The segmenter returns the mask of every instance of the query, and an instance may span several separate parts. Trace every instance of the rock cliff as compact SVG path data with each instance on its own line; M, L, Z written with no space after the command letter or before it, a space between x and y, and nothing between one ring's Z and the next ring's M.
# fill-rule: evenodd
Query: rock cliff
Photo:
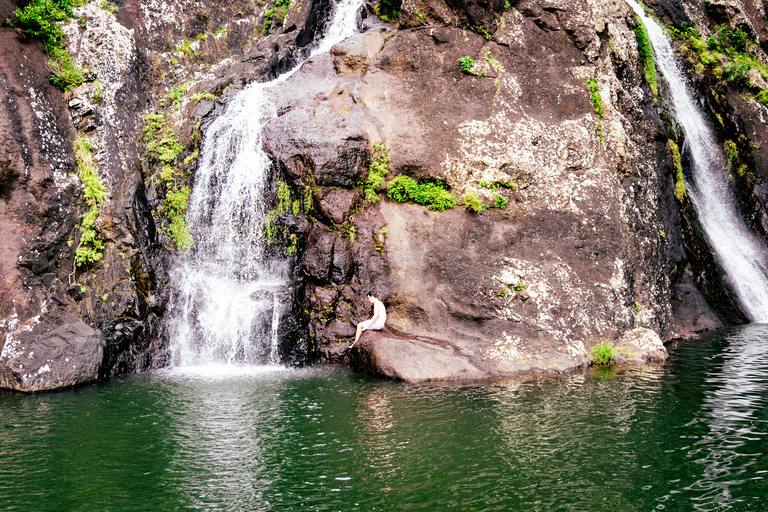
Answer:
M358 369L405 379L484 377L535 371L563 371L588 364L590 347L603 340L642 340L632 358L661 358L658 341L745 320L722 280L686 198L675 196L676 157L669 140L684 144L664 103L646 78L636 33L638 22L622 0L536 0L528 2L404 0L397 23L384 23L369 5L360 16L364 32L307 61L276 100L278 116L264 128L263 141L278 177L306 207L278 217L293 240L291 259L299 276L293 328L309 332L309 344L284 344L282 354L302 360L342 361L356 324L368 314L365 294L377 294L388 307L391 332L369 336L349 355ZM87 69L82 83L65 92L52 86L45 48L17 26L0 26L4 51L0 59L0 234L0 386L27 391L53 389L166 364L167 342L163 320L174 283L169 278L176 251L185 250L183 215L204 130L226 107L229 99L250 82L272 79L304 55L329 14L327 1L295 0L291 3L125 0L106 10L96 2L75 8L76 17L62 24L66 46L76 63ZM690 56L692 43L681 36L677 44L724 140L736 148L731 171L746 219L761 237L767 233L765 173L766 108L755 93L764 85L759 66L748 80L728 81ZM648 2L663 22L684 31L695 21L700 38L717 37L723 26L749 34L753 58L764 63L768 42L764 6L731 0L670 2ZM76 172L85 157L72 151L77 134L88 139L91 157L107 193L93 227L104 248L98 260L77 265L78 248L83 247L84 187ZM456 206L440 211L385 192L400 175L452 194ZM13 21L16 2L0 0L0 17Z

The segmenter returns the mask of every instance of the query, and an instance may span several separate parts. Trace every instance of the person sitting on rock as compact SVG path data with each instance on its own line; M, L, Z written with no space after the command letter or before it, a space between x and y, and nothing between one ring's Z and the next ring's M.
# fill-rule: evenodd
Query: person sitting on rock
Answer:
M374 305L374 311L371 319L358 323L355 339L353 343L349 348L351 349L359 339L361 336L363 331L368 330L382 330L386 321L386 310L384 304L376 298L368 294L367 299Z

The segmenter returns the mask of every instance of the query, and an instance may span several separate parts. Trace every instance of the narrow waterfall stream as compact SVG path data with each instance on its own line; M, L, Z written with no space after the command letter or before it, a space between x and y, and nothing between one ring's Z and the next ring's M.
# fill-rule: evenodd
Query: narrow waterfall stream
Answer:
M274 99L287 79L300 67L300 62L294 69L267 83L253 83L231 100L225 113L214 121L205 133L200 161L188 207L188 223L195 242L194 249L180 258L173 273L173 281L176 285L171 301L171 364L176 367L277 364L280 309L288 295L289 271L287 260L267 259L263 234L264 197L271 162L261 147L262 127L277 115ZM328 51L335 44L356 33L356 19L363 0L337 0L324 36L316 45L310 57Z
M645 23L654 50L657 66L669 87L671 104L676 118L685 132L685 143L683 150L692 162L692 180L686 180L687 190L712 249L740 301L745 314L754 322L768 322L768 265L766 261L766 250L739 217L727 178L727 163L708 123L692 96L667 37L662 28L654 21L648 17L641 6L633 0L626 0Z

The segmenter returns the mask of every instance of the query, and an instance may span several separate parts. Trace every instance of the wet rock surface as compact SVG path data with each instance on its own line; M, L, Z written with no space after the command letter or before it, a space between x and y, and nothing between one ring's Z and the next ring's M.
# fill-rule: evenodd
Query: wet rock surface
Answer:
M174 250L157 212L166 191L154 177L142 174L144 116L183 83L191 94L210 90L212 95L233 94L249 81L269 79L290 66L297 52L312 39L325 18L322 2L297 2L284 24L263 31L265 7L247 2L136 1L119 2L116 15L106 11L96 2L75 9L79 19L62 24L68 50L74 61L85 69L84 83L64 93L50 83L49 58L39 42L8 26L0 27L3 53L0 57L0 234L0 367L7 377L0 386L29 391L66 387L120 373L145 370L165 364L167 355L163 319L170 294L168 271ZM101 260L86 266L75 266L75 253L80 237L80 216L86 211L72 143L78 133L87 137L92 145L94 164L108 195L96 222L96 233L104 245ZM206 100L208 109L184 96L184 104L173 105L186 158L195 150L194 122L185 122L186 115L198 122L227 102ZM45 368L46 361L52 370L40 371L28 385L16 370L15 347L23 345L34 360L24 362L25 367ZM307 341L280 349L287 359L305 360ZM94 326L99 335L74 337L64 331L80 324ZM55 366L63 356L83 366L70 375ZM2 20L15 18L13 11L22 3L1 2ZM60 346L59 355L29 348L32 342ZM82 350L85 359L73 359L73 351ZM286 333L298 328L286 320ZM186 170L194 173L194 158ZM26 339L32 331L39 341Z
M292 242L295 292L285 326L287 343L279 349L285 360L339 362L349 356L358 370L400 379L469 378L576 369L588 363L590 346L609 338L634 351L624 335L646 329L636 360L662 358L654 334L663 341L744 320L688 205L674 197L674 167L666 140L677 137L663 103L649 91L638 55L634 18L624 2L571 0L511 2L408 0L397 24L383 24L366 8L361 24L369 30L310 60L288 80L276 102L277 116L265 129L262 144L274 162L275 177L287 183L302 209L278 216ZM47 57L40 44L9 27L0 27L0 112L0 366L6 387L22 386L14 347L23 342L50 346L52 362L71 356L59 340L77 339L86 357L76 375L41 371L30 386L45 389L163 365L167 354L163 320L170 293L168 270L175 253L162 212L169 187L158 180L160 165L144 154L143 119L147 112L163 112L183 147L177 162L189 184L194 182L200 138L234 95L252 82L273 79L304 54L327 17L327 1L295 1L282 24L267 20L267 6L251 2L126 0L115 16L92 4L78 9L85 26L73 21L64 27L71 55L90 70L85 83L65 94L48 83ZM749 172L732 179L746 219L761 236L768 239L768 189L764 186L768 110L739 88L693 72L692 77L708 108L719 117L720 138L734 141ZM89 268L75 268L74 258L84 206L71 143L77 132L93 138L95 161L110 196L96 224L105 245L103 259ZM696 20L706 36L720 23L743 28L766 50L765 6L729 0L669 2L649 0L660 18L677 26ZM386 183L401 174L420 180L442 180L457 199L474 193L487 209L475 213L460 206L440 213L419 205L396 203L385 197ZM390 327L401 335L367 333L355 353L345 353L357 323L370 315L366 294L378 295L388 307ZM375 203L363 189L379 141L392 159ZM597 115L586 84L597 81L603 112ZM17 3L0 0L2 18L10 18ZM473 58L472 75L461 70L458 59ZM97 334L79 335L81 323Z
M25 392L47 391L79 385L97 380L102 372L106 344L102 333L81 322L74 322L40 334L35 334L38 329L23 333L6 344L0 356L0 387Z

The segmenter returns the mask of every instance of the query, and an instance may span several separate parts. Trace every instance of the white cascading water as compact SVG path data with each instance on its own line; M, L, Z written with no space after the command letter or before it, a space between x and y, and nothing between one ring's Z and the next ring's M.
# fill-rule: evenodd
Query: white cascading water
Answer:
M176 367L278 364L278 346L280 307L288 296L289 268L286 260L270 260L265 257L263 232L264 204L263 197L270 169L270 160L261 148L262 127L277 115L274 99L279 93L281 85L302 65L298 64L294 69L267 83L253 83L233 98L224 114L217 118L206 131L194 188L189 200L187 220L195 243L194 249L181 257L173 273L173 280L177 287L171 300L171 364ZM335 44L356 33L356 18L364 0L339 0L334 7L325 34L309 57L328 51Z
M641 6L633 0L626 0L645 23L654 50L657 66L668 85L676 118L685 133L685 144L683 149L692 161L692 180L685 182L688 192L709 242L721 266L740 301L744 311L752 322L768 322L768 283L765 250L761 243L749 230L737 213L732 192L726 177L727 164L710 126L691 96L668 39L662 28L647 16Z

